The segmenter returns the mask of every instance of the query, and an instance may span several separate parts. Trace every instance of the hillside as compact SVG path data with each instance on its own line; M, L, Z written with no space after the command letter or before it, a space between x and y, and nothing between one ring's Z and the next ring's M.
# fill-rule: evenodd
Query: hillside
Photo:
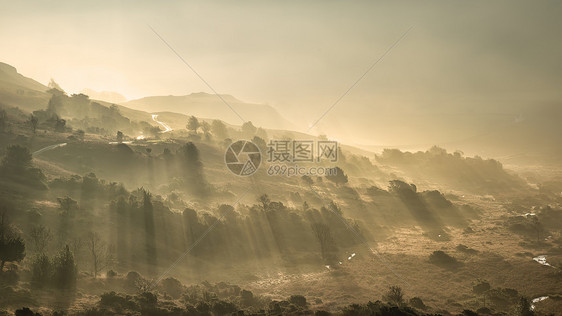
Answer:
M0 105L14 107L19 107L30 110L36 110L44 107L48 101L49 96L45 94L47 87L40 83L32 79L26 77L18 73L15 67L0 62Z
M152 96L126 102L121 104L128 107L149 112L159 112L163 111L172 112L200 117L219 119L231 124L241 124L240 118L221 101L217 96L201 92L182 96ZM239 100L229 95L221 95L226 102L246 121L251 121L256 125L276 129L290 129L294 126L279 114L276 109L268 105L247 103Z
M556 172L543 177L513 172L497 161L434 147L415 152L387 149L378 155L344 144L338 144L336 161L278 163L266 160L271 150L269 141L330 141L325 137L317 137L289 130L225 123L213 116L197 117L194 125L189 115L167 111L147 112L60 91L38 92L45 100L38 109L26 104L24 96L7 89L6 98L15 100L18 107L3 105L7 115L0 116L0 199L2 226L12 244L25 244L25 252L9 257L0 273L0 315L26 307L45 315L225 315L239 311L249 315L277 314L412 315L490 314L511 315L516 308L528 308L534 298L549 297L534 304L536 315L555 313L562 307L561 266L562 181ZM244 178L228 170L226 149L236 150L238 139L251 139L263 156L255 173ZM339 171L335 174L290 175L281 171L300 166ZM8 69L14 79L33 87L33 82ZM37 119L35 129L30 122L31 111Z

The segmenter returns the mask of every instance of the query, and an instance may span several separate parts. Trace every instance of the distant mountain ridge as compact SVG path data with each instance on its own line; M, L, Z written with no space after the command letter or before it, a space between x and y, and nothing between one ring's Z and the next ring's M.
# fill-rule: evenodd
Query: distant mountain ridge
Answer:
M438 145L451 151L460 150L470 155L481 155L485 157L492 157L511 164L528 164L543 163L560 166L562 162L562 123L562 105L558 102L500 109L503 119L490 118L485 114L457 120L453 125L448 116L430 116L426 115L427 119L420 119L402 127L393 126L401 123L400 116L388 116L384 125L380 125L378 130L382 132L393 130L409 135L413 134L407 128L415 129L416 133L426 135L427 140L422 143L404 143L413 145L392 146L391 145L378 146L355 144L354 146L364 150L377 152L385 148L399 148L403 150L415 151ZM182 96L151 96L126 102L108 102L98 95L91 95L91 99L107 107L117 103L120 112L132 121L146 121L152 123L151 114L161 114L160 118L175 129L184 128L188 116L192 115L205 119L218 119L235 126L240 126L243 122L236 114L215 95L201 92ZM0 107L16 107L29 112L46 108L51 96L47 91L49 87L18 73L16 68L8 64L0 62ZM256 126L278 131L278 135L283 135L285 131L295 131L299 128L287 120L273 107L266 104L257 104L244 102L230 95L220 95L246 121L251 121ZM486 126L472 136L453 141L444 142L436 141L425 128L439 129L443 133L473 126ZM476 125L477 119L481 120L482 124ZM330 137L339 137L337 133ZM375 128L371 133L377 133Z
M248 103L226 94L220 96L235 110L233 111L215 95L202 92L181 96L151 96L129 101L119 93L107 91L98 92L90 89L85 89L81 91L92 99L120 105L122 110L133 115L134 119L139 119L137 111L153 113L160 112L170 112L203 118L218 119L234 125L239 125L243 123L237 113L246 121L251 121L256 126L277 129L294 129L292 124L278 113L276 109L268 105ZM21 108L28 111L43 109L47 106L50 96L46 91L50 88L17 72L16 68L8 64L0 62L0 105Z
M165 111L179 113L187 115L193 115L197 117L219 119L231 124L239 125L243 123L237 113L246 121L252 121L254 125L270 128L283 129L291 129L293 126L290 122L280 115L276 109L266 104L260 104L248 103L237 99L230 95L221 95L222 99L229 105L224 104L220 98L215 95L202 92L179 96L151 96L129 101L121 104L126 107L149 112L161 112ZM230 109L229 104L234 110Z
M8 64L0 62L0 106L19 107L31 111L38 110L45 107L49 99L49 95L45 92L48 88L48 87L30 78L24 76L17 72L16 68Z
M92 99L104 101L111 103L123 103L127 101L127 98L121 94L117 92L111 91L96 91L91 89L85 88L80 92L88 96Z
M24 76L18 73L16 68L8 64L0 62L0 82L2 82L11 85L18 86L25 89L35 90L42 91L47 91L48 87L30 78Z

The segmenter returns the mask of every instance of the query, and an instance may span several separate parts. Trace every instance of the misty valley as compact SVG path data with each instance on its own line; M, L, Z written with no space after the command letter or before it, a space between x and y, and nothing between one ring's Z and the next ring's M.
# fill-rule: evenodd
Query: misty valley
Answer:
M305 314L384 315L514 314L516 310L535 310L537 314L553 313L561 308L561 177L544 169L539 173L513 172L496 160L465 156L436 146L415 152L388 149L376 154L342 144L337 148L337 162L322 160L317 164L339 171L334 176L285 176L267 174L267 154L274 139L330 142L327 137L254 126L250 121L237 126L217 120L166 112L153 114L93 99L83 94L69 95L53 82L39 91L29 84L3 90L2 100L11 100L2 108L1 219L2 293L0 303L7 315L16 309L16 315L143 315ZM250 140L263 155L261 164L249 178L233 174L225 165L225 151L240 139ZM2 75L16 75L15 70L4 64Z
M127 1L0 1L0 316L276 316L280 315L351 316L562 316L562 42L562 1L375 1Z

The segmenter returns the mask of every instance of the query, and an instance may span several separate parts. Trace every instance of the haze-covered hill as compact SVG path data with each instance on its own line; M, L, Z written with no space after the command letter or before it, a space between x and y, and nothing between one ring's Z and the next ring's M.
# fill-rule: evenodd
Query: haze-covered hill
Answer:
M478 152L485 157L495 157L505 163L523 165L544 164L542 165L562 167L562 104L551 103L528 107L524 109L510 120L498 124L485 133L451 144L457 148L470 152Z
M44 107L48 101L49 97L45 92L48 88L42 84L32 79L26 77L18 73L15 67L0 62L0 105L14 107L24 108L30 110L37 110Z
M0 114L0 236L8 236L11 253L0 252L5 265L0 270L0 316L26 306L45 315L223 315L240 310L249 315L313 314L392 315L458 314L468 309L509 315L532 298L550 296L535 308L545 313L561 310L560 258L562 205L562 181L554 174L547 178L523 179L494 160L449 153L437 146L422 152L387 150L379 155L341 144L337 162L321 161L313 166L338 169L338 175L291 176L272 173L276 164L266 161L269 140L314 139L318 138L288 130L261 128L252 124L227 124L212 117L203 118L163 111L154 114L88 98L85 94L69 95L55 88L41 93L46 100L35 110L14 89L7 92L17 105L3 105ZM255 174L244 178L230 173L225 163L225 151L237 139L252 139L264 156ZM540 255L547 256L549 267L532 260ZM485 308L478 287L487 287ZM388 296L398 289L405 295L397 297ZM171 126L173 130L163 129L159 121ZM386 302L365 303L381 299Z
M231 124L241 124L240 118L226 105L215 95L204 93L191 93L193 94L182 96L152 96L130 101L122 104L128 107L149 112L163 112L161 111L173 112L200 117L219 119ZM262 104L254 104L241 101L230 95L220 95L246 121L250 121L259 126L277 129L290 129L294 126L279 114L276 109L268 105Z
M90 89L86 88L81 91L82 94L88 95L92 99L104 101L110 103L122 103L127 101L126 97L121 94L117 92L111 91L97 91Z

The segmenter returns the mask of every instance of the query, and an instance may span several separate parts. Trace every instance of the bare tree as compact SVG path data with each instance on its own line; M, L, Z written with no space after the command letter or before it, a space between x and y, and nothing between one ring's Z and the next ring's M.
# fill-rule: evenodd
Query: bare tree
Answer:
M542 224L537 217L538 216L532 216L532 220L531 218L533 229L535 230L537 239L537 243L539 243L541 240L542 234L544 229Z
M104 241L100 237L98 233L93 232L88 234L86 242L90 257L93 271L94 278L97 278L99 272L106 268L110 265L111 261L111 253L108 247Z
M402 305L404 302L404 295L400 286L390 286L387 292L385 293L384 298L387 302L397 305Z
M52 239L51 231L43 225L39 225L32 227L29 235L30 239L31 246L34 251L38 253L44 253L49 243Z
M323 223L315 223L311 225L312 231L317 239L320 245L321 252L323 260L327 263L329 263L335 259L336 250L336 246L333 238L331 234L331 231L329 226Z

